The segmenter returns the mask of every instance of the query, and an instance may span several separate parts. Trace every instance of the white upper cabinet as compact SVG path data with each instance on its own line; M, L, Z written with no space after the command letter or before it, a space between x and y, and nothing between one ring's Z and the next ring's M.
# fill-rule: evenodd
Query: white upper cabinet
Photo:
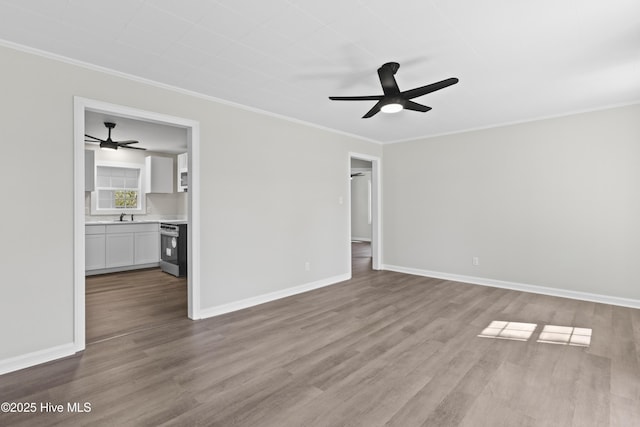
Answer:
M188 188L188 153L184 153L177 156L177 192L186 192Z
M145 193L173 193L173 159L167 157L147 156L145 159Z

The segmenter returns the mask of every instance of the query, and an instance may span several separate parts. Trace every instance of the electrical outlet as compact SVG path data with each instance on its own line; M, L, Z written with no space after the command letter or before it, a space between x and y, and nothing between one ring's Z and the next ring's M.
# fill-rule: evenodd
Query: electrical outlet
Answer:
M306 261L304 267L305 265L305 271L310 271L310 262L308 261Z
M472 259L472 263L474 266L478 266L480 264L479 259L479 257L475 257L475 255Z

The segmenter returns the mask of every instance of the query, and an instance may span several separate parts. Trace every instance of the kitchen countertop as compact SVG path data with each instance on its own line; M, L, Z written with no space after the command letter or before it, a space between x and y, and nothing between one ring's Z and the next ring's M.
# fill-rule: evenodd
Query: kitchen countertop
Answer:
M169 220L155 219L153 220L136 220L132 221L128 220L121 221L117 220L91 221L86 221L84 225L114 225L133 224L156 223L169 223L176 224L181 223L179 224L187 223L187 220L179 220L173 219Z

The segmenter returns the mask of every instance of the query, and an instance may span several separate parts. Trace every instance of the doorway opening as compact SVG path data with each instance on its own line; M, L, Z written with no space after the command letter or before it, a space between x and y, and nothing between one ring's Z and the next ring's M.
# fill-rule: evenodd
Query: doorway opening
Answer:
M86 276L85 286L86 306L86 344L90 345L142 331L191 321L187 317L187 278L177 277L164 272L158 267Z
M350 221L349 234L351 271L352 275L367 271L380 269L381 262L380 221L380 158L361 154L349 153L349 171L350 193L349 201Z
M188 154L188 191L186 199L186 208L188 226L187 245L187 276L186 291L187 315L182 318L200 319L199 309L200 305L200 279L199 238L200 232L199 192L200 188L199 175L199 123L195 121L79 97L74 97L74 104L74 345L77 352L85 348L87 339L86 330L86 313L87 301L85 297L87 291L85 275L85 215L86 211L85 176L85 142L86 126L85 119L87 114L106 115L153 125L169 126L186 130L186 150ZM114 275L121 274L127 278L122 283L134 278L136 274L154 273L148 270L138 270L133 272L113 273ZM96 303L92 295L92 304Z

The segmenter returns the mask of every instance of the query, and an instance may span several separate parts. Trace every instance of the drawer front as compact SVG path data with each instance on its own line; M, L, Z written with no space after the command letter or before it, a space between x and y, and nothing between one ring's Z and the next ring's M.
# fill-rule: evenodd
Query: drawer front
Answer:
M137 228L133 231L136 232L158 232L159 230L159 223L155 222L157 223L148 223L136 224Z
M122 224L106 225L106 234L117 233L133 233L140 232L159 231L159 223L135 223L133 224Z
M85 225L85 234L90 235L101 234L105 234L106 225Z

